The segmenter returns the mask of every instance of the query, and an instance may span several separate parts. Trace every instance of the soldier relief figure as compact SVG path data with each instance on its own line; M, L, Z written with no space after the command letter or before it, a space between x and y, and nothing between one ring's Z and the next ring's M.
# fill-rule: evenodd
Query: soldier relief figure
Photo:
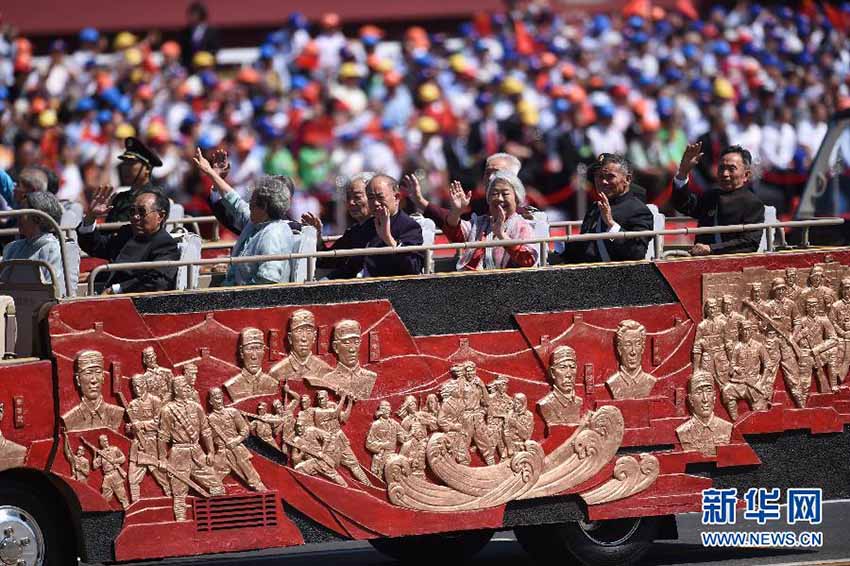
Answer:
M832 304L829 310L829 318L834 326L838 341L838 346L836 349L836 363L838 380L843 383L847 376L850 369L850 278L845 278L841 280L840 289L840 298Z
M769 373L771 368L771 362L766 349L761 343L754 339L754 322L741 319L738 323L738 341L731 347L731 374L728 382L722 386L721 397L724 405L727 409L731 418L735 421L738 417L737 404L738 400L746 400L754 411L766 410L773 393L773 381L774 375Z
M707 456L716 456L716 446L728 444L731 438L733 424L714 415L714 408L716 397L713 375L703 370L696 370L691 377L688 384L688 401L693 416L687 421L676 429L676 434L684 450L696 450Z
M619 362L619 370L605 382L614 399L635 399L649 396L656 382L656 378L642 369L642 361L646 336L646 330L643 325L633 320L623 320L618 326L615 337L616 346Z
M153 347L146 347L142 353L142 360L144 371L143 375L147 382L147 386L150 393L155 396L163 402L171 401L172 389L171 384L173 377L173 373L170 369L159 366L156 354Z
M75 382L81 393L80 403L62 416L67 431L71 432L88 430L100 428L108 428L114 431L118 431L122 424L125 410L121 407L104 401L102 390L104 379L104 361L101 353L93 350L85 350L78 354L74 362L74 376Z
M265 341L263 333L258 329L249 327L240 332L238 352L242 367L242 371L225 382L224 386L233 401L237 401L254 396L273 395L278 392L278 381L262 370L262 364L265 351Z
M157 432L159 427L160 413L162 402L159 397L149 392L149 377L145 374L136 374L131 380L135 397L130 403L127 409L127 414L130 421L126 426L126 430L133 438L130 448L129 481L132 502L140 500L140 486L147 472L151 473L157 483L162 489L166 496L171 497L171 488L166 475L158 468L157 455Z
M574 349L566 345L557 347L552 353L547 374L552 382L552 391L536 403L547 426L578 424L582 407L583 399L575 394L575 381L577 369L577 361Z
M290 354L271 368L270 374L284 384L289 380L316 379L331 371L331 367L320 358L313 353L317 338L317 329L314 315L306 309L300 309L293 312L289 320L288 340L290 347Z
M361 325L355 320L344 320L337 323L334 328L332 344L332 348L337 358L338 362L335 368L321 377L313 378L309 376L305 376L308 383L313 386L328 389L341 396L348 396L355 400L361 400L369 398L377 378L376 373L361 367L359 357L361 342Z

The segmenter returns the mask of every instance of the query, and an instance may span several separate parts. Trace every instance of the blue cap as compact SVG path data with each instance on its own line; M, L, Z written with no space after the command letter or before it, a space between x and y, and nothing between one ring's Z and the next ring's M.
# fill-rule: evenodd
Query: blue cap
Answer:
M591 34L597 35L609 30L611 27L611 20L607 15L603 14L595 14L591 22Z
M666 19L662 19L655 23L655 33L661 36L665 36L670 35L673 31L673 27L671 23Z
M754 19L760 15L762 11L762 9L761 5L755 3L750 6L750 15L752 19Z
M487 42L482 39L476 39L473 45L474 50L477 52L483 52L488 51L489 48Z
M644 19L638 15L634 15L629 17L627 21L628 25L633 28L638 29L643 27L644 23Z
M701 20L694 20L690 22L689 27L690 30L693 31L700 33L703 31L705 23Z
M86 27L79 32L79 41L83 43L94 43L98 41L100 37L98 30L92 27Z
M198 117L193 113L189 113L191 114L186 115L181 122L180 127L182 129L196 125L198 122Z
M615 110L613 104L606 103L596 107L596 113L598 118L606 119L607 118L612 118Z
M259 57L261 60L265 60L273 58L276 50L273 44L265 43L260 46L259 51Z
M555 110L560 113L568 112L573 106L566 100L562 98L555 99L554 106Z
M709 79L705 77L698 77L691 81L690 86L691 89L701 93L710 92L712 91L712 87L711 83Z
M5 100L8 96L8 88L4 85L0 84L0 100Z
M731 52L731 48L728 42L724 40L718 40L712 43L712 51L715 55L723 57L728 56Z
M804 50L800 52L797 56L798 63L802 66L808 66L814 64L814 59L813 55L809 52Z
M208 134L202 134L198 139L197 143L199 148L205 151L213 148L217 145Z
M635 33L631 38L633 42L640 45L644 44L648 42L648 35L644 32L640 31Z
M485 91L480 93L476 97L475 102L476 106L480 108L489 105L493 103L493 97L491 93Z
M372 35L367 35L361 38L362 43L368 47L373 47L380 42L380 38L376 36Z
M698 53L698 49L697 46L691 43L685 43L682 48L682 53L686 58L690 59L696 57Z
M219 81L218 76L215 71L211 70L206 70L200 74L200 79L203 86L205 90L210 90L216 87Z
M119 99L115 105L115 109L121 113L126 115L130 113L132 109L132 103L131 99L129 95L122 95Z
M779 17L784 20L788 20L792 19L794 15L794 11L788 6L783 6L779 8L778 13Z
M94 99L90 97L86 97L78 100L75 110L78 112L88 112L96 108L96 103Z
M641 74L638 79L639 86L647 86L656 85L656 78L646 74Z
M290 82L292 90L303 90L309 83L308 78L300 74L296 74L291 77L291 82Z
M273 125L269 117L265 116L257 121L255 125L258 132L262 138L266 139L279 137L279 132L277 128Z
M794 85L790 85L785 89L784 96L786 98L800 96L801 92L799 88Z
M460 36L466 38L470 38L475 35L475 29L472 23L467 21L460 24L458 30Z
M267 98L262 95L256 95L251 98L251 103L253 108L256 113L265 105Z
M667 97L662 97L657 100L657 110L660 118L664 118L672 116L675 108L675 105L672 99Z
M299 12L294 12L289 15L288 20L289 26L295 29L302 29L307 28L308 24L307 20L304 15Z
M112 112L108 110L102 110L97 113L97 121L100 123L106 123L112 121Z
M102 92L100 96L102 100L111 106L116 106L120 100L121 94L120 90L116 87L110 87Z
M684 74L679 68L675 67L670 67L663 73L668 82L676 82L680 81L684 78Z
M736 109L739 114L749 116L753 115L757 112L758 108L758 104L755 100L749 99L744 99L737 105Z

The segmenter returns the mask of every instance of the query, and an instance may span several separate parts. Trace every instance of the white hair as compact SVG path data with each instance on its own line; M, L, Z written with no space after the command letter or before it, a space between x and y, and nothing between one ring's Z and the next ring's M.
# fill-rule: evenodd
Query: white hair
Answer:
M363 171L352 176L350 179L348 184L349 186L355 182L360 181L367 185L377 173L372 171Z
M486 160L485 167L487 169L490 165L491 161L498 159L505 160L509 163L508 171L515 175L519 174L521 167L521 163L519 159L513 155L501 152L490 155Z
M521 206L525 203L526 195L526 190L521 180L515 174L505 170L500 170L491 175L486 191L486 197L489 203L490 193L495 184L500 181L508 184L513 189L515 196L517 206Z

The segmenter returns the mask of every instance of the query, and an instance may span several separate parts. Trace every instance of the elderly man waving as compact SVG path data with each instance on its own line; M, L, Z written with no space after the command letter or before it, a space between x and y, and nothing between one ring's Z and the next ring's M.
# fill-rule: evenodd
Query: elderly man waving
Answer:
M621 231L647 231L653 228L653 214L637 195L630 189L632 177L631 166L625 158L617 154L603 153L598 158L593 179L595 188L599 196L597 202L589 207L581 227L581 234L596 233L614 234ZM567 245L562 255L566 263L639 260L645 257L650 237L624 239L602 239L586 242L572 242Z

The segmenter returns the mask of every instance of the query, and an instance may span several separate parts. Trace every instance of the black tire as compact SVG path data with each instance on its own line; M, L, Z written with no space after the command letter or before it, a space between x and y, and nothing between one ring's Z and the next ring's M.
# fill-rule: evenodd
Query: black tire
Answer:
M479 552L492 538L494 531L490 530L480 530L451 533L445 533L395 538L385 538L370 540L371 545L382 554L406 564L427 563L432 565L436 562L448 561L448 563L455 563L469 559Z
M588 566L626 566L634 564L642 558L651 547L653 541L658 535L658 521L654 518L635 518L583 523L572 523L516 528L515 533L519 542L534 560L542 564L556 561L563 565L565 555L571 555L579 562Z
M31 486L19 481L9 481L5 479L0 487L0 509L16 509L22 511L31 517L42 534L44 546L44 559L41 564L45 566L74 566L78 564L76 548L73 543L72 529L68 523L64 513L57 506L55 501L49 501L34 494Z

